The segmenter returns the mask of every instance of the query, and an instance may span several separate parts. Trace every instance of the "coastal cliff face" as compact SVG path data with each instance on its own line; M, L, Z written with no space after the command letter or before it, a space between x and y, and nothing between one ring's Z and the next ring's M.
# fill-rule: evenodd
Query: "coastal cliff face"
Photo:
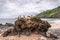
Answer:
M36 34L41 34L46 35L46 33L51 26L47 21L44 21L40 19L28 17L18 17L18 18L15 22L14 27L13 25L13 29L9 29L2 34L3 37L5 37L9 35L19 35L19 37L22 33L23 34L28 36L33 33Z
M40 13L33 17L39 18L41 17L42 18L60 18L60 6L56 8L53 8L55 9L45 11Z

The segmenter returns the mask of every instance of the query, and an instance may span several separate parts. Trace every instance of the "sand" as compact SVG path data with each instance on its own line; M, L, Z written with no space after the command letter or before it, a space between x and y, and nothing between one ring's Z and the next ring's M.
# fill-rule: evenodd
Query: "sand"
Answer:
M22 34L19 38L16 34L16 36L12 36L2 37L1 35L0 40L47 40L44 36L35 34L33 34L29 36L23 35Z
M55 22L57 23L52 23L51 25L52 27L50 28L57 29L59 28L60 30L60 22Z

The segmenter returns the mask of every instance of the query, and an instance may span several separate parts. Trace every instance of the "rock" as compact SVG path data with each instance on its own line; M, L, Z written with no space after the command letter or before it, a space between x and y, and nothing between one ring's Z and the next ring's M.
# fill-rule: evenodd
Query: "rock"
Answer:
M47 37L51 38L58 39L60 38L59 35L60 37L60 31L59 33L60 29L54 29L50 28L47 32Z
M28 16L29 17L21 17L19 18L18 16L18 18L15 22L13 31L14 29L16 33L17 32L18 35L22 34L29 35L32 33L36 33L34 32L38 33L42 32L40 33L46 33L47 31L51 26L47 21L44 21L40 19L36 18L32 18ZM11 31L11 30L9 30L5 32L7 33L5 34L9 34ZM13 34L14 34L14 33L13 32Z
M46 34L47 30L52 26L46 21L44 21L40 19L27 17L21 17L23 18L18 18L15 22L15 27L18 31L18 29L22 30L21 29L25 30L27 27L30 31L31 32L38 30L36 31L40 32L38 31L42 32L45 32Z
M31 33L32 32L28 29L24 29L26 30L23 30L23 34L29 36Z
M5 25L9 26L13 26L13 24L11 23L6 23Z
M2 35L4 37L8 36L11 32L11 30L9 30L5 31Z
M58 38L57 35L53 34L50 34L50 37L53 38L57 39Z
M3 24L0 24L1 27Z
M15 33L15 31L13 27L11 28L10 28L6 30L2 33L2 36L5 37L9 35L14 35Z

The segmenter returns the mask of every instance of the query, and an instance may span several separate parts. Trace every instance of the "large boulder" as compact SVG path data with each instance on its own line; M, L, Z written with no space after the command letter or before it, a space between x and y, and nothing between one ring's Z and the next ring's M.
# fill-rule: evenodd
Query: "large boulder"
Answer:
M47 21L44 21L40 19L36 18L24 17L20 17L22 18L18 18L15 22L15 27L18 32L18 30L24 32L23 30L26 30L27 33L27 31L32 33L37 32L37 33L42 32L46 33L47 31L51 26Z
M23 34L28 35L30 35L32 33L40 33L38 34L42 33L46 34L47 30L52 26L46 21L44 21L40 19L36 18L26 17L18 17L18 18L15 22L13 32L14 30L16 34L17 33L19 35ZM6 36L9 35L11 32L11 30L9 30L4 33ZM14 32L13 33L14 35ZM6 35L6 34L7 34L8 35Z

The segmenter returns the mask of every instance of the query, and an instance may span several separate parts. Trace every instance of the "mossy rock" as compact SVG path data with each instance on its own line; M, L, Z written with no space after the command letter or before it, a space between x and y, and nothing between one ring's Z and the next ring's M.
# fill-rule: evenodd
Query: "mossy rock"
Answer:
M30 31L34 29L34 27L36 31L36 29L39 30L40 30L44 32L44 31L47 32L48 28L52 27L51 26L47 21L44 21L40 19L36 18L32 18L28 17L27 18L25 17L21 17L23 18L18 18L15 22L16 29L19 29L29 28ZM18 24L18 22L19 22L19 23ZM21 28L19 28L19 27L20 27ZM45 31L45 30L46 30L46 31Z
M24 33L26 35L30 35L31 33L38 32L36 33L42 32L46 33L51 26L47 21L43 21L43 20L37 18L25 17L22 17L18 18L15 22L14 27L13 31L14 29L16 33L17 31L18 36L19 35ZM9 34L7 32L9 31L6 31L7 35L6 36ZM13 32L13 34L14 34L14 33Z

